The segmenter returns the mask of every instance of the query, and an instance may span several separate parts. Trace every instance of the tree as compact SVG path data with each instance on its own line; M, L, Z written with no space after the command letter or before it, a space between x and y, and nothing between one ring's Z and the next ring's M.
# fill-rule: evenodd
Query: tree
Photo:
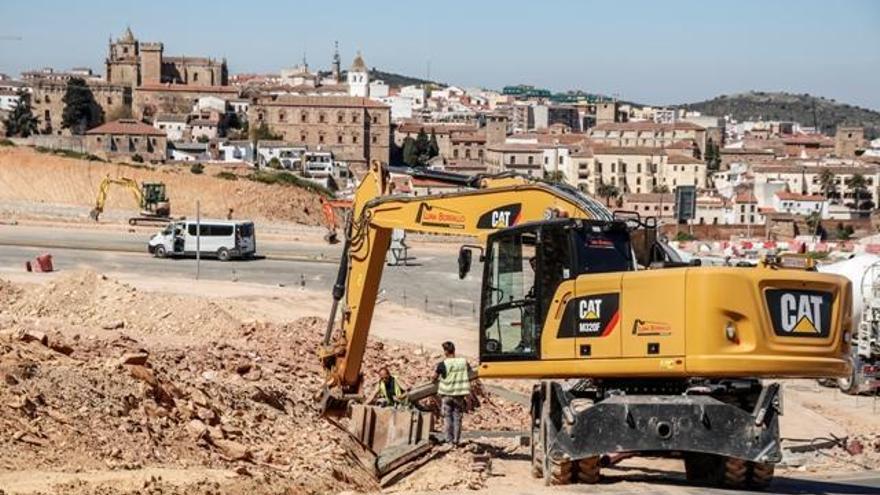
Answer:
M410 164L413 166L425 166L431 157L430 152L430 140L423 127L419 132L416 138L415 143L417 159L415 164Z
M418 162L418 157L415 140L411 137L408 136L404 139L402 157L404 163L410 166L416 166Z
M610 199L615 198L619 195L619 189L615 185L603 183L600 183L597 189L597 194L606 200L606 206L610 206Z
M23 91L19 91L17 104L12 110L5 121L6 135L10 137L16 136L21 137L27 137L37 132L38 124L38 120L33 114L29 95Z
M72 78L67 83L66 92L62 100L65 105L62 115L62 127L71 129L74 134L82 134L87 130L100 124L103 120L103 112L97 103L91 90L82 78Z
M718 146L714 142L710 137L707 141L706 146L705 157L707 165L708 170L712 171L716 171L720 169L721 162L720 155L720 151Z
M654 186L652 189L652 193L668 194L670 191L668 186L664 184L660 184L662 185Z
M837 196L836 187L837 189L834 173L828 168L824 168L818 178L820 186L826 199L830 199Z
M439 155L439 145L437 139L436 134L434 129L432 129L428 149L429 159Z
M560 183L566 181L566 177L564 172L560 170L554 171L550 171L548 170L544 172L544 179L551 182Z
M283 140L283 135L279 134L273 133L265 122L257 126L252 128L250 133L252 141L267 140Z
M856 208L860 207L860 201L864 193L867 189L867 182L864 176L859 173L855 174L846 181L848 186L853 190Z

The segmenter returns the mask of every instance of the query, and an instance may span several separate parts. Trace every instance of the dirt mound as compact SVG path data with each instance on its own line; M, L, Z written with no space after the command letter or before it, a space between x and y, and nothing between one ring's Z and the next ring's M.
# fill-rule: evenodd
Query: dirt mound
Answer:
M49 217L57 213L50 205L77 205L83 207L80 217L86 222L88 209L93 207L99 184L106 175L113 177L126 177L139 181L161 181L166 184L173 215L195 217L196 200L201 201L201 212L204 217L225 218L229 208L233 209L236 218L291 222L309 225L320 225L321 206L318 195L299 188L258 183L243 179L227 180L215 177L220 167L207 167L202 175L192 174L187 166L136 167L67 158L37 152L29 148L0 148L0 202L9 202L22 211L18 213ZM104 220L136 214L137 206L128 191L116 187L109 194ZM37 215L41 206L46 210L43 215ZM126 215L118 215L119 210L124 210Z
M342 445L346 435L320 418L313 397L323 384L323 371L314 355L326 321L320 318L305 318L283 325L239 321L223 311L222 305L206 299L145 293L92 272L75 272L43 286L23 287L0 281L3 293L15 291L17 300L0 317L0 427L0 447L7 455L0 457L0 471L83 472L81 480L65 482L49 491L59 493L106 493L128 493L127 488L89 481L88 471L137 472L152 468L197 469L225 469L234 474L217 490L214 481L183 487L178 483L154 479L129 493L324 493L346 490L371 491L378 488L369 476L346 454ZM432 373L437 357L412 348L372 343L367 350L365 376L374 376L379 366L388 365L409 384L421 383ZM527 410L486 394L479 409L467 417L466 428L525 429ZM443 482L452 487L474 486L467 454L449 454L438 465L460 474ZM416 478L406 486L414 489L436 486L436 477Z
M131 332L142 334L165 334L177 336L200 335L210 334L220 336L225 330L236 327L240 322L231 316L217 303L202 298L141 293L136 288L110 279L93 271L88 270L69 273L43 286L36 287L28 294L13 305L12 311L23 317L56 319L76 326L110 330L126 328Z

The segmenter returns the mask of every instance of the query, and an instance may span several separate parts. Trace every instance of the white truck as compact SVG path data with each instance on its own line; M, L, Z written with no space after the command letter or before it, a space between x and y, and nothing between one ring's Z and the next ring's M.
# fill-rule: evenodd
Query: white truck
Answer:
M148 243L148 251L156 257L161 258L172 256L194 256L198 250L201 255L215 256L222 261L227 261L234 258L252 258L256 252L255 229L253 222L247 221L217 220L202 220L198 223L192 220L183 220L169 223L162 231L152 236Z
M868 254L862 254L840 262L818 267L819 271L846 276L853 283L853 334L851 338L852 348L853 372L852 377L839 379L836 384L846 394L857 394L874 391L880 389L880 257Z

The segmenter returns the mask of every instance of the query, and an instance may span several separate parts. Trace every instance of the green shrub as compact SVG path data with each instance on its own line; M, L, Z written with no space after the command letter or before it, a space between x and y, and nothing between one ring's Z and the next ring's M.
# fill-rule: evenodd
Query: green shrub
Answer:
M144 159L140 154L136 153L131 158L133 162L138 163L143 163L144 161Z
M15 143L9 139L3 138L4 139L0 139L0 146L15 146Z
M689 241L696 240L695 236L683 231L681 231L676 234L675 240L678 241Z
M191 173L196 174L202 174L204 171L204 165L200 163L194 163L190 168Z
M239 176L237 174L230 172L226 171L222 171L216 174L215 173L215 177L226 180L238 180Z
M276 157L273 157L268 163L268 167L274 169L279 170L282 168L282 164L280 160Z
M268 184L276 184L286 186L298 187L330 198L332 194L328 189L320 185L304 179L287 172L277 172L259 171L247 175L246 178L253 181Z

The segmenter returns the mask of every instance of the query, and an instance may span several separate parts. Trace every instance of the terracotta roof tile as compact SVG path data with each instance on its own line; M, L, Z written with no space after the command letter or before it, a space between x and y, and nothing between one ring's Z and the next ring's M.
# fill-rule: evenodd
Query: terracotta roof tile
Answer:
M90 135L99 134L130 135L140 135L165 136L165 132L147 124L135 120L121 119L120 120L109 122L87 131L86 134Z
M807 201L818 202L825 201L824 197L820 195L811 195L794 193L787 191L778 191L774 194L782 200L799 201Z

